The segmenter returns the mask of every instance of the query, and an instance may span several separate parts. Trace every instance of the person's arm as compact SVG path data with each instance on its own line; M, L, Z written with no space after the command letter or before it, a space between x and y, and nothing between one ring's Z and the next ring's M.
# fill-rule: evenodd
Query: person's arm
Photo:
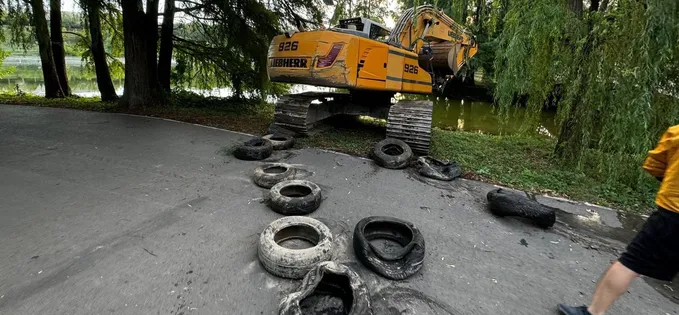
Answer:
M679 135L677 133L677 126L670 128L664 133L655 149L649 151L643 167L649 174L661 181L664 176L668 161L668 157L672 155L675 147L674 143L678 140Z

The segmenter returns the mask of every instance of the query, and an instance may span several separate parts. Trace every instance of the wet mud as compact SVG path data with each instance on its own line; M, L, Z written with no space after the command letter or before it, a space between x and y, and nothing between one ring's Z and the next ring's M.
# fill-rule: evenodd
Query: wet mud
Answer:
M438 301L434 298L426 295L421 292L407 288L390 286L382 289L372 294L373 314L388 315L446 315L461 314L442 301Z

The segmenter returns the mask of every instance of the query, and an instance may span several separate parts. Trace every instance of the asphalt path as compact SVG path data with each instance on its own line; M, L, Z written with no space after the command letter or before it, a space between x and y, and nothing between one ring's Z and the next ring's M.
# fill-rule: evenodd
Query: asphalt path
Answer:
M266 273L257 260L258 235L267 224L282 216L270 210L264 201L267 191L252 184L250 175L259 162L240 161L228 155L228 148L250 136L223 130L146 117L55 109L0 105L0 314L275 314L281 297L295 289L301 282L281 279ZM307 176L321 187L324 199L319 209L309 216L325 221L335 236L335 259L353 266L369 286L375 314L556 314L555 303L586 304L598 278L616 256L616 251L592 246L587 237L560 222L547 232L518 220L493 217L486 209L485 194L493 186L463 179L441 185L426 181L407 170L388 170L377 167L370 160L314 149L304 149L277 153L270 159L293 164L307 171ZM425 266L418 275L400 282L385 280L357 263L351 244L352 229L361 218L374 215L392 216L413 222L424 234L426 242ZM679 307L644 281L638 281L612 309L611 314L679 314Z

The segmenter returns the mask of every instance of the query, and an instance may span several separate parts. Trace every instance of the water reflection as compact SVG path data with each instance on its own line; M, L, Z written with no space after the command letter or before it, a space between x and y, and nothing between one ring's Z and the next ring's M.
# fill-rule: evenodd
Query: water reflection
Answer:
M14 67L14 72L0 79L0 91L7 92L15 92L17 88L26 93L37 95L44 95L45 91L41 65L31 64L30 63L36 61L31 59L22 59L21 63L13 61L4 63L2 69L5 70L10 67ZM95 75L93 72L79 65L75 65L67 62L67 71L70 86L73 94L86 97L99 96L98 88ZM113 81L117 93L122 96L124 79L116 77Z
M433 101L434 105L433 120L432 122L433 126L443 129L466 131L490 133L491 134L509 134L521 132L524 110L520 109L513 113L505 123L499 118L491 103L454 99L430 97L429 100ZM559 131L554 122L555 112L546 112L541 117L540 124L534 132L552 137Z

